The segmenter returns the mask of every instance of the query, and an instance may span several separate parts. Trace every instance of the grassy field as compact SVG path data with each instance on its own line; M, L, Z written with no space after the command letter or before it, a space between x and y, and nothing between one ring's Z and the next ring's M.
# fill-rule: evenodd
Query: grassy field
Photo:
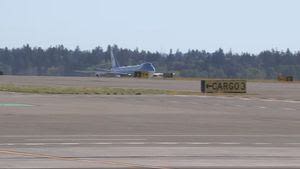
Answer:
M157 94L174 95L200 95L201 93L202 92L185 91L169 90L147 89L142 89L120 88L98 87L59 87L37 86L18 86L11 84L4 84L0 85L0 91L11 92L27 93L44 94L88 94L109 95L153 95Z
M247 80L247 82L254 82L271 83L300 83L299 79L298 81L297 79L292 82L282 81L280 81L276 79L241 79L243 80ZM228 79L229 80L234 80L234 78L230 79L230 78L202 78L199 77L198 79L197 77L193 78L192 77L190 78L180 77L177 77L173 78L173 80L179 80L188 81L192 81L209 80L217 80L219 79L224 80ZM237 78L236 80L241 80ZM172 80L172 79L171 77L170 80Z

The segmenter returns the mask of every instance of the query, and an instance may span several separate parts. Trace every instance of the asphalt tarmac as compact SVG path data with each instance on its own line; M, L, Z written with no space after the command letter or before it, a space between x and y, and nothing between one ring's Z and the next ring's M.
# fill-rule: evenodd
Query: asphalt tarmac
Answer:
M230 96L166 96L162 95L116 96L78 95L50 95L24 94L0 92L0 168L211 168L300 168L300 114L299 83L252 83L249 87L253 93L257 92L261 89L267 89L266 93ZM47 85L62 85L67 86L67 84L79 85L85 81L78 78L70 78L70 82L61 78L49 77L50 79ZM141 84L148 85L157 81L159 89L163 87L175 89L188 81L174 81L168 86L164 84L169 81L157 80L140 80ZM134 80L100 79L101 83L115 82L119 85L126 83L130 86L138 86ZM29 77L24 77L12 83L22 84ZM191 82L189 90L196 90L196 82ZM251 85L262 87L258 89L250 87ZM80 82L74 83L73 79L80 79ZM3 77L11 80L16 77ZM89 80L86 85L93 84ZM1 84L5 81L1 79Z

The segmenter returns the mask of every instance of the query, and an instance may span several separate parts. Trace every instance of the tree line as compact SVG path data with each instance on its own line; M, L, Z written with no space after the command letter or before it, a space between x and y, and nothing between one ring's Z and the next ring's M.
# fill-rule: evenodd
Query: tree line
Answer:
M68 49L61 45L44 49L40 47L32 47L27 44L20 48L0 48L0 70L6 74L17 75L41 75L68 76L84 75L80 71L84 70L89 71L97 70L97 68L110 68L110 50L112 49L120 65L133 65L145 62L150 62L154 64L158 72L175 72L178 76L187 77L220 78L236 78L259 79L272 79L277 77L277 75L291 75L298 79L300 78L300 52L291 52L288 48L286 51L270 50L263 51L258 54L243 53L239 54L230 52L224 52L221 48L213 52L208 52L204 50L190 50L184 53L178 50L174 52L171 49L168 54L164 54L157 52L153 52L136 49L132 50L118 47L117 45L103 47L97 47L91 50L82 50L78 47L73 50Z

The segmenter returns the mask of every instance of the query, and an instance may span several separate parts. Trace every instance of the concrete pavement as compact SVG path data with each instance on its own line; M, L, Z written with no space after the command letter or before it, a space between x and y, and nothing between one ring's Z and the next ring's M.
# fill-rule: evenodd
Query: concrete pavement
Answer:
M0 168L208 168L249 168L300 167L300 102L292 99L250 97L202 96L107 96L85 95L44 95L5 93L1 92L0 97L0 103L10 103L23 104L28 106L0 106Z

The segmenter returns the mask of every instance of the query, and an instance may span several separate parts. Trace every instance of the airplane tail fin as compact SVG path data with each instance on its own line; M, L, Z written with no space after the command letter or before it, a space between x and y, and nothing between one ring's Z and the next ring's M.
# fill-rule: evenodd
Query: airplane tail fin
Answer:
M112 68L116 68L120 66L119 65L118 62L113 54L112 48L110 52L112 53L110 53L111 55L111 60Z

